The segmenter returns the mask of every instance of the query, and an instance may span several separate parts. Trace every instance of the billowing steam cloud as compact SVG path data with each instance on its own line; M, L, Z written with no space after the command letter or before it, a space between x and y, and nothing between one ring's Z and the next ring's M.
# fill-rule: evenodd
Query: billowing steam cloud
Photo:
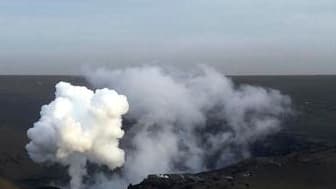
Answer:
M177 172L196 172L225 166L249 156L249 145L261 137L279 130L282 118L290 112L291 101L288 96L282 95L279 91L246 85L235 86L232 81L216 71L207 67L201 67L195 72L170 71L154 66L146 66L108 71L101 68L86 75L92 86L112 88L128 96L117 95L117 92L105 88L94 92L84 87L73 86L61 81L56 87L56 99L49 104L42 107L40 120L28 131L28 137L32 140L26 147L31 158L37 162L49 162L60 163L69 167L72 189L81 189L82 178L87 174L86 167L87 162L108 166L112 170L117 167L121 167L119 171L110 175L97 174L89 178L95 178L93 189L105 188L125 189L129 183L137 183L149 174ZM128 100L131 105L129 113L125 117L125 137L121 127L122 123L121 116L128 111Z
M126 97L112 90L106 89L97 90L94 92L84 87L73 86L69 83L61 82L56 85L56 99L49 104L42 107L40 120L34 124L34 127L28 130L27 134L31 141L26 147L29 154L32 159L37 162L55 162L60 163L69 167L69 174L71 177L71 189L81 189L82 178L86 173L86 167L87 161L101 165L105 165L112 169L122 166L124 162L124 151L119 148L119 139L123 137L124 132L121 128L121 116L128 111L128 103Z
M202 67L195 72L170 71L154 66L144 66L110 71L98 68L94 73L90 72L87 77L91 84L97 87L109 87L127 95L130 103L130 112L126 115L127 123L126 133L121 141L122 147L126 152L126 160L120 174L104 179L101 175L96 177L100 179L93 188L106 188L104 187L124 188L130 183L138 182L148 174L189 171L196 172L225 166L249 156L249 145L259 138L279 130L282 118L290 112L291 99L287 96L282 95L279 91L246 85L235 86L232 81L216 71L207 67Z

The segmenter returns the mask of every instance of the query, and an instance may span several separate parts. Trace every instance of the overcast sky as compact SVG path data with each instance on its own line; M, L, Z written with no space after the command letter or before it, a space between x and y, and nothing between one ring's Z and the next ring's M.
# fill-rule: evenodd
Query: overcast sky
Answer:
M196 64L210 64L228 74L336 74L336 0L0 0L0 74L79 74L82 67L91 66L118 67L132 65L150 64L177 65L187 68Z

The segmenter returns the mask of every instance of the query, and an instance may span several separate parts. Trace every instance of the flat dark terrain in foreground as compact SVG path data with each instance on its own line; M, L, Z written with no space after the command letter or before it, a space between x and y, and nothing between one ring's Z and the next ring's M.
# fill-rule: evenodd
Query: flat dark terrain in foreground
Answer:
M336 171L336 151L334 147L336 143L336 76L236 76L232 79L239 84L250 84L278 89L283 93L292 97L294 107L296 111L296 115L285 122L283 129L280 133L258 142L250 148L254 158L221 170L193 175L170 175L166 178L152 176L141 184L129 188L168 188L203 188L241 188L278 189L291 188L320 189L336 188ZM32 127L33 123L38 120L41 105L48 103L54 98L54 85L61 80L68 81L74 84L82 84L87 85L84 79L78 77L58 76L0 76L0 184L0 189L10 189L14 188L25 189L33 189L50 184L55 181L66 181L64 169L57 167L52 167L37 165L30 160L24 148L28 140L25 133L28 128Z

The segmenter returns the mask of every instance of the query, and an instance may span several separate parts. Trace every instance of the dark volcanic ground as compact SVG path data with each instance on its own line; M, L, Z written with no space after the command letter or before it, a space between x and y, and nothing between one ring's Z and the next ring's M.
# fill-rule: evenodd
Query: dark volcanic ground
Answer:
M309 151L297 153L291 153L285 156L278 157L256 158L250 159L224 169L196 174L181 174L159 175L151 175L138 185L130 185L128 189L209 189L295 189L334 189L336 185L335 177L336 159L336 148L320 148L313 151Z
M266 188L271 189L282 188L336 188L336 184L333 180L336 176L333 170L336 170L336 151L332 146L336 145L336 101L334 97L336 93L336 76L237 76L232 79L237 83L243 84L245 83L278 89L292 97L294 106L297 111L296 116L286 122L281 133L258 142L250 148L255 158L225 169L205 174L168 176L169 179L153 176L146 180L141 185L130 188L152 188L148 185L158 188L165 188L165 183L173 184L175 188L219 188ZM66 179L63 168L41 166L32 162L23 148L28 141L25 132L39 117L40 106L49 102L54 98L54 85L61 80L69 81L75 84L86 84L84 80L78 77L58 76L0 76L0 189L14 188L27 189L33 189L45 185L49 185L51 181L60 181ZM181 180L182 176L187 178ZM161 185L156 186L156 182Z

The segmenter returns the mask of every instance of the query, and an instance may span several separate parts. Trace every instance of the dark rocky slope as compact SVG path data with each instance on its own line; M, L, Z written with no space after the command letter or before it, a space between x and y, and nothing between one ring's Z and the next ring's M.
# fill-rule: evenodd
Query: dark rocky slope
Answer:
M154 175L150 175L143 181L136 185L130 185L127 189L215 189L296 189L336 189L336 148L330 147L316 149L303 152L297 152L279 157L273 157L257 158L244 161L230 167L218 170L195 174L176 174Z

